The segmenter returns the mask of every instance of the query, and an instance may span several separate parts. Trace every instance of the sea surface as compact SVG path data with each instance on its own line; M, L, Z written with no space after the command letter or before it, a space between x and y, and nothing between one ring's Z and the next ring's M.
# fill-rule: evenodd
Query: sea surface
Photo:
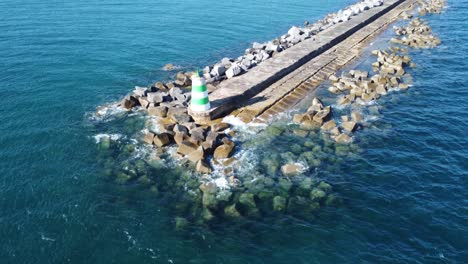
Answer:
M376 103L379 110L366 116L372 125L357 132L355 145L359 151L344 158L327 157L313 173L330 183L342 202L322 209L311 218L302 218L287 214L248 220L242 224L220 223L211 226L193 225L182 231L174 229L174 214L170 200L163 194L157 195L138 185L122 185L106 179L102 172L104 168L122 162L120 153L103 163L102 154L96 142L105 134L119 140L131 141L132 132L143 127L131 117L118 115L112 120L97 120L93 114L97 107L116 101L132 90L135 85L146 86L157 80L169 80L176 72L164 72L161 67L172 62L183 70L214 63L224 57L237 57L254 41L266 41L284 33L293 25L301 25L305 20L314 21L353 2L342 0L307 1L303 0L151 1L146 0L126 1L75 1L1 0L0 5L0 176L0 263L468 263L468 47L467 0L448 1L448 7L443 14L425 16L443 44L435 49L409 51L418 68L410 70L415 82L409 91L393 93ZM256 148L264 155L288 152L295 138L280 136L273 141L266 141L264 146L254 146L246 155L254 160ZM350 67L365 68L371 64L370 49ZM158 173L176 177L185 172L175 168L162 168ZM389 29L374 45L384 47L393 33ZM273 125L288 128L291 116L286 114ZM328 101L325 85L317 94ZM244 141L256 141L246 130Z

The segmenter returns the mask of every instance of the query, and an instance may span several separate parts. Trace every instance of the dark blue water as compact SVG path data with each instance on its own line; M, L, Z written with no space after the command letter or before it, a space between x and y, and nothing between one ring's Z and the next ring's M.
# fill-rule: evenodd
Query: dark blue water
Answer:
M98 106L118 99L137 85L146 85L155 80L168 79L172 73L160 71L165 63L174 63L183 67L202 66L226 56L236 56L248 47L249 42L267 40L283 33L293 24L301 24L304 19L314 20L345 5L350 1L271 1L190 1L179 3L172 1L118 1L61 1L45 3L41 1L1 1L0 7L0 94L3 101L0 107L0 263L300 263L462 263L468 260L468 211L467 192L468 182L467 81L466 60L468 35L465 19L468 1L450 1L445 14L426 17L443 44L435 49L411 51L410 55L419 66L412 71L415 86L406 92L392 94L380 103L381 112L373 127L359 132L357 144L362 153L350 157L337 165L323 167L319 175L330 182L343 201L340 206L326 207L312 220L287 215L251 220L247 223L219 223L212 227L194 226L183 232L173 231L174 212L166 195L157 196L140 186L123 186L102 179L102 159L93 137L104 130L109 133L125 133L129 126L138 127L125 118L113 125L97 125L89 121L89 114ZM174 168L158 171L165 175L184 175L183 169ZM369 59L365 56L356 66L365 65ZM287 152L288 144L274 145Z

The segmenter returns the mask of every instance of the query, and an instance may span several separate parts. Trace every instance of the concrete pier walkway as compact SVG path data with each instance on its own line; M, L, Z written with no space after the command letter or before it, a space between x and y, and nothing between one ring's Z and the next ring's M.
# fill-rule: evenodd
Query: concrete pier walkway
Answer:
M254 120L265 121L279 112L285 111L296 104L329 76L358 56L363 47L374 37L397 19L401 13L413 8L417 0L388 0L381 6L364 12L343 23L336 24L316 35L314 39L309 39L300 43L264 62L243 75L221 82L217 88L209 95L212 106L211 111L201 114L197 114L196 119L203 122L216 119L232 113L247 122Z

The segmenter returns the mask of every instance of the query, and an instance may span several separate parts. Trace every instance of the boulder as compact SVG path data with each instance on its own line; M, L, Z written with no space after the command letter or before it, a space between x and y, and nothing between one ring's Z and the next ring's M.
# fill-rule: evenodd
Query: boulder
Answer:
M312 106L320 106L318 107L323 108L324 106L323 102L318 98L316 96L312 101Z
M245 59L251 61L255 60L255 56L252 54L247 54L245 57Z
M164 106L149 106L148 109L148 114L150 115L159 117L164 118L167 116L168 108Z
M143 141L148 144L153 144L153 140L155 136L155 134L150 132L149 132L145 134Z
M235 146L232 142L232 144L227 144L225 143L220 146L217 147L214 152L214 158L217 159L224 159L229 158L232 154Z
M295 26L294 26L288 30L288 34L291 35L300 35L304 32L301 29Z
M335 141L338 143L345 144L351 143L352 142L352 138L347 135L343 133L335 137Z
M179 72L176 76L176 84L178 84L180 86L189 86L191 85L191 81L189 77L188 79L188 76L182 72Z
M343 122L341 125L345 130L349 132L353 132L354 131L356 127L356 123L353 121L346 121L348 122Z
M192 152L187 156L188 160L196 164L199 163L197 162L205 158L204 156L205 156L204 150L202 146L201 145L198 149Z
M386 95L387 93L387 89L386 91L385 85L381 84L379 84L378 86L377 84L376 90L375 90L377 94L382 95Z
M208 133L208 134L206 138L206 141L210 141L217 142L220 136L220 134L216 132L212 131L211 131L209 132Z
M160 91L166 91L167 89L167 87L161 82L157 82L151 87L153 87Z
M286 198L285 198L281 196L275 196L273 199L273 210L276 211L281 212L285 211L286 207L286 202L287 202Z
M220 132L225 130L229 128L230 128L230 124L221 122L222 123L213 124L211 127L211 131L216 132Z
M186 229L190 224L188 220L184 218L180 217L176 217L175 220L175 230L177 231L181 231Z
M316 114L314 115L313 120L314 121L320 124L324 124L322 123L326 120L325 119L329 117L331 111L331 107L329 106L321 110Z
M212 66L207 66L203 68L203 73L206 74L208 73L209 74L213 68Z
M160 92L154 92L152 93L148 93L147 96L147 100L151 103L158 104L163 102L164 100L164 94Z
M362 100L366 102L369 102L373 100L372 96L371 95L367 93L363 93L361 96Z
M259 42L254 42L252 46L253 48L254 49L261 50L265 49L266 45L267 44L257 43Z
M234 61L230 58L225 57L225 59L224 57L221 61L221 64L225 66L225 67L229 67L232 63Z
M287 176L291 176L296 175L302 172L303 170L304 169L302 165L295 163L290 163L292 164L287 164L282 166L281 169L283 175Z
M207 130L207 127L203 126L198 126L200 127L195 127L191 129L190 130L191 137L200 141L204 141Z
M200 191L204 194L215 194L217 190L217 187L215 183L211 182L206 182L208 183L204 183L199 186Z
M142 107L146 109L150 104L146 98L144 97L139 97L138 99L139 103Z
M210 73L213 76L221 76L225 74L226 70L224 66L225 65L220 64L216 64L213 68Z
M169 71L174 69L175 67L173 64L169 63L170 64L166 64L163 68L165 71Z
M339 79L336 75L332 75L329 77L329 81L334 83L339 81Z
M355 111L351 113L351 117L354 122L361 122L363 119L363 117L361 113Z
M215 220L216 218L216 217L211 210L207 208L203 208L202 213L201 211L201 216L204 221L206 222L210 222Z
M169 82L164 85L166 86L168 90L173 90L171 89L175 88L175 84L173 82Z
M174 142L175 140L176 144L180 146L181 145L183 141L188 141L189 139L188 135L184 133L175 133L174 138Z
M328 131L329 131L336 127L336 124L334 120L331 120L326 122L322 125L321 129Z
M334 128L329 131L329 133L332 135L337 136L341 133L339 128L337 127Z
M235 64L231 66L226 72L227 79L228 78L232 78L238 75L242 72L242 68L239 65Z
M170 139L169 134L165 133L161 133L163 134L156 135L153 140L154 145L158 146L159 147L163 147L169 145L171 140Z
M398 87L400 88L398 89L402 89L405 90L409 88L409 85L408 84L400 83Z
M144 87L135 86L135 90L134 88L133 94L137 97L144 97L146 95L147 89L148 88Z
M277 52L281 51L281 49L279 45L274 44L271 42L269 42L266 47L265 50L268 51Z
M330 193L332 190L332 186L329 184L323 181L321 181L317 187L327 193Z
M237 218L241 217L241 215L237 209L236 206L236 204L235 204L225 207L224 212L225 215L231 218Z
M318 201L318 202L322 200L326 197L326 193L322 190L317 188L314 188L310 193L310 199L313 201Z
M305 116L307 115L303 114L295 114L293 117L293 122L296 123L300 123L304 121L305 120Z
M188 98L180 88L176 87L172 89L169 92L170 97L174 100L176 100L182 102L186 102Z
M256 208L256 203L254 198L254 194L250 193L242 193L239 197L239 203L244 206L248 210Z
M308 130L312 130L321 126L322 123L317 122L313 120L305 120L301 122L301 128Z
M182 133L187 135L189 132L187 128L187 127L184 126L179 124L175 124L173 128L173 132L177 133L175 134Z
M134 107L139 105L139 103L138 99L134 96L130 95L131 96L127 96L121 101L120 106L128 110L132 109Z
M198 146L192 142L185 140L183 140L179 146L177 150L177 154L178 153L182 155L186 156L197 150L199 146ZM177 137L177 134L176 135Z
M174 114L169 117L175 122L178 123L186 123L191 121L192 120L191 116L185 113L181 113L179 114Z
M202 159L203 160L199 160L196 164L196 171L203 174L207 174L212 172L212 170L210 166Z

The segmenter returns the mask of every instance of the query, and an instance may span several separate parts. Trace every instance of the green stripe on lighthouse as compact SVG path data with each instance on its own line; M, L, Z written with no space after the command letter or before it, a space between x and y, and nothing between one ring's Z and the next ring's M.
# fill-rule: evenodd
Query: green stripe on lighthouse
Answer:
M201 85L203 86L193 86L192 88L192 92L203 92L207 91L207 89L206 85Z
M209 103L209 101L208 97L204 97L206 98L202 98L198 99L192 98L191 102L193 103L191 104L198 105L204 105L208 103Z
M210 110L210 105L207 88L205 79L200 75L202 74L198 71L193 75L192 82L192 95L190 107L193 112L205 112Z

